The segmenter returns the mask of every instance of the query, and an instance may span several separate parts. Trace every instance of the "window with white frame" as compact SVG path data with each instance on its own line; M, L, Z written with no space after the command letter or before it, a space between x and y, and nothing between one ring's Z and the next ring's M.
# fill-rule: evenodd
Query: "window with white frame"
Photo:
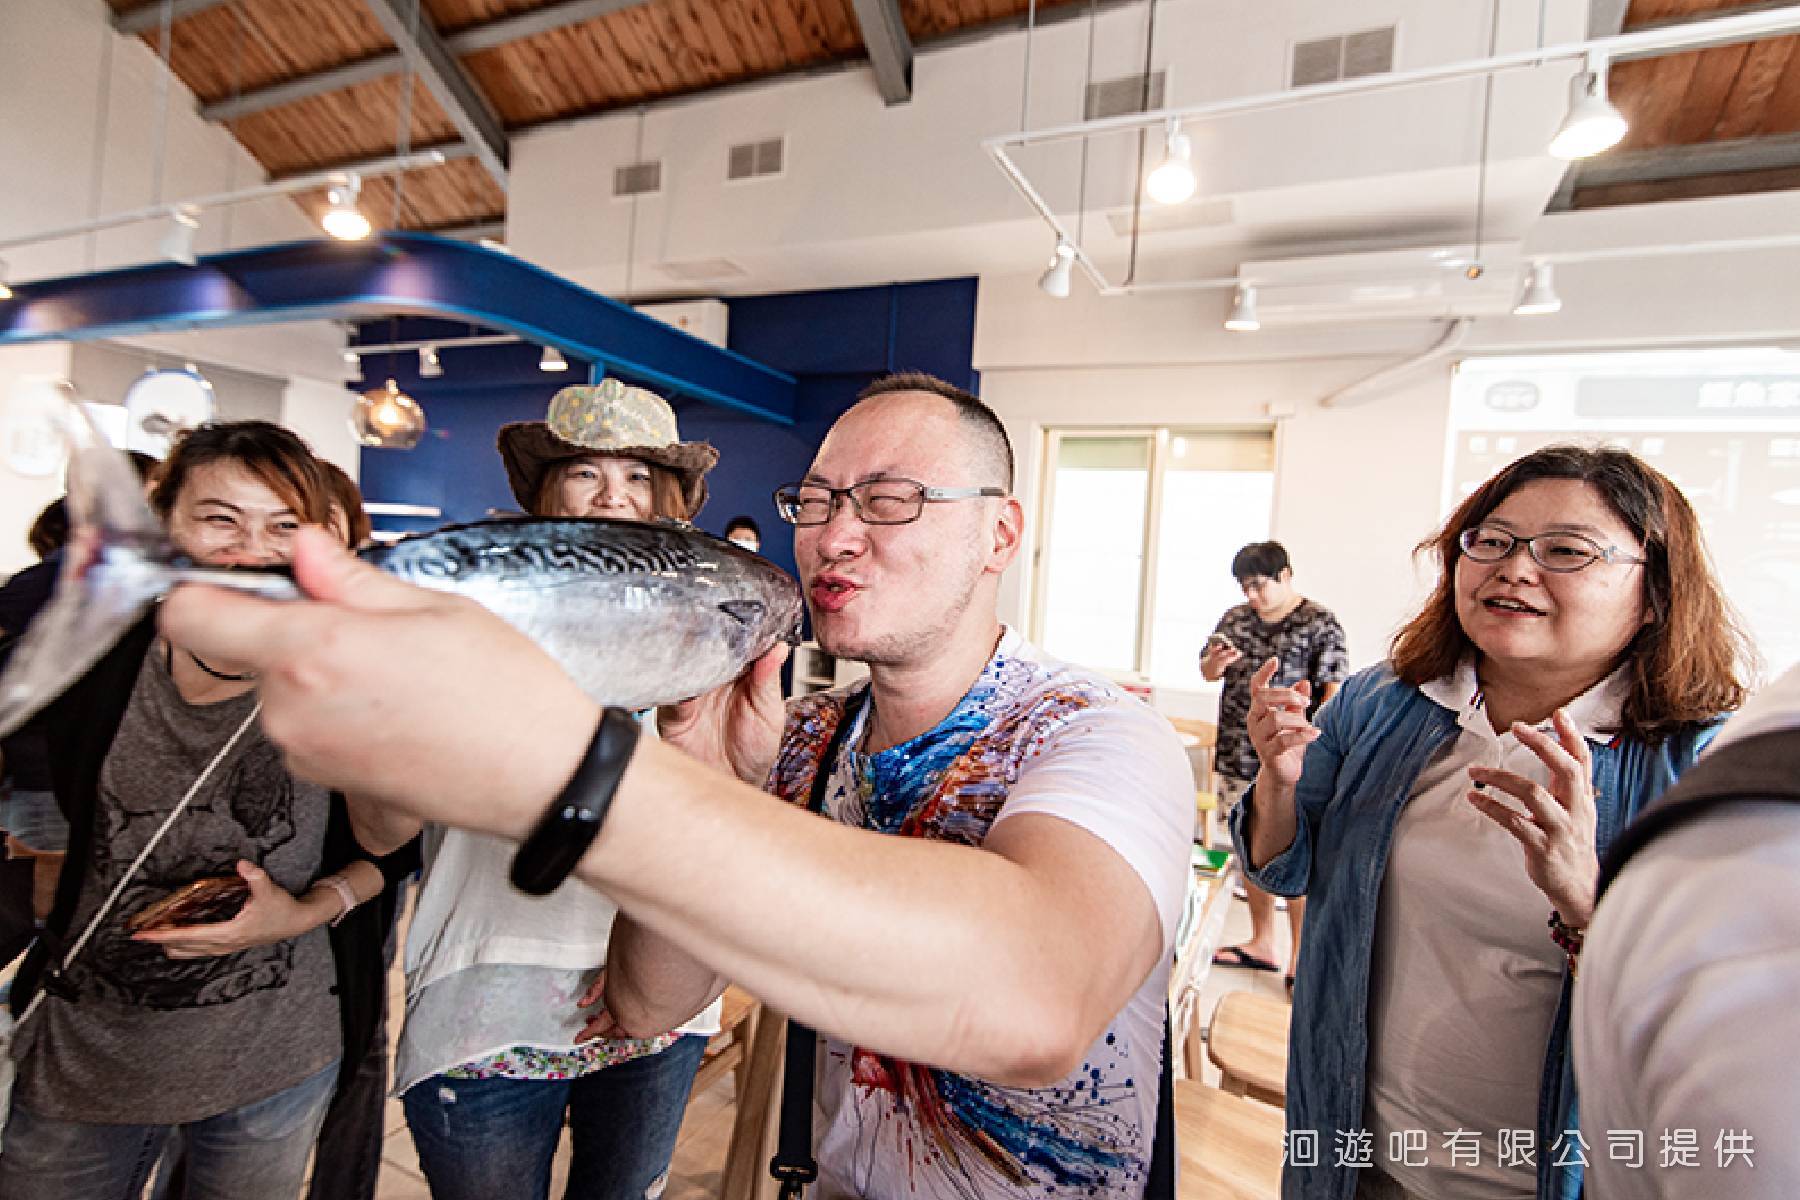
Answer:
M1769 347L1473 359L1460 363L1453 386L1444 513L1498 469L1533 450L1558 442L1617 445L1642 457L1678 485L1695 509L1727 594L1744 618L1771 675L1799 661L1800 657L1800 486L1800 354Z
M1051 655L1120 677L1172 689L1201 689L1197 656L1222 612L1244 600L1228 569L1233 556L1244 544L1269 538L1273 492L1274 436L1272 429L1164 428L1125 430L1051 430L1048 435L1042 511L1044 527L1034 589L1032 635Z

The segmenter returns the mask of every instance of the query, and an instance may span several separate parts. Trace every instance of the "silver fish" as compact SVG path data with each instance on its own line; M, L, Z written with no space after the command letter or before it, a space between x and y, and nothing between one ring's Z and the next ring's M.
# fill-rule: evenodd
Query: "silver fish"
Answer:
M599 703L635 709L683 700L728 682L780 640L797 641L803 602L795 581L766 560L684 524L582 519L509 518L453 526L361 552L375 566L425 588L469 596L533 639ZM277 572L208 569L181 557L146 503L128 461L102 439L75 405L62 431L71 443L69 509L73 528L54 594L15 650L0 681L0 737L16 729L80 678L156 600L182 582L202 582L280 599L299 597L291 579Z
M780 640L797 640L802 605L796 582L765 559L684 525L585 518L546 519L512 518L454 526L363 551L362 558L418 587L468 596L508 622L545 649L588 694L601 703L632 709L687 699L728 682Z

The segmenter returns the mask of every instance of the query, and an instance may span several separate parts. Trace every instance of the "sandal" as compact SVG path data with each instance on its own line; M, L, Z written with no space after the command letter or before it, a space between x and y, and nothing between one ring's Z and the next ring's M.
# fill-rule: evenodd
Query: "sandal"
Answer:
M1222 949L1216 953L1211 960L1214 965L1243 968L1269 972L1279 972L1280 968L1277 964L1248 953L1240 946L1230 946Z

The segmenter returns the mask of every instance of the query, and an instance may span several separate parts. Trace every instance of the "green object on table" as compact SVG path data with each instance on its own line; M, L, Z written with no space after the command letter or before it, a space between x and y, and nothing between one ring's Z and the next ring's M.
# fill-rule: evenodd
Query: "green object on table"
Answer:
M1211 849L1195 846L1193 850L1192 865L1195 870L1215 874L1222 872L1232 859L1232 852L1228 849Z

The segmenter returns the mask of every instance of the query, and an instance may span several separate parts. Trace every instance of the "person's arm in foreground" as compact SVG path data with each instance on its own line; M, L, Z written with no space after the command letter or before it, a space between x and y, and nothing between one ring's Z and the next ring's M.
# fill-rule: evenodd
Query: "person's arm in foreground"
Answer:
M633 918L771 1004L824 1031L879 1051L1006 1083L1048 1083L1066 1074L1152 969L1160 954L1163 933L1151 893L1126 861L1092 835L1052 816L1024 815L998 825L982 849L896 838L845 828L799 811L649 738L640 742L580 877L609 895ZM411 815L519 839L531 830L579 763L598 720L597 708L545 654L473 602L408 587L354 560L326 535L305 530L296 544L295 577L316 603L275 603L199 587L181 588L162 605L163 627L183 645L260 671L265 726L300 774Z

